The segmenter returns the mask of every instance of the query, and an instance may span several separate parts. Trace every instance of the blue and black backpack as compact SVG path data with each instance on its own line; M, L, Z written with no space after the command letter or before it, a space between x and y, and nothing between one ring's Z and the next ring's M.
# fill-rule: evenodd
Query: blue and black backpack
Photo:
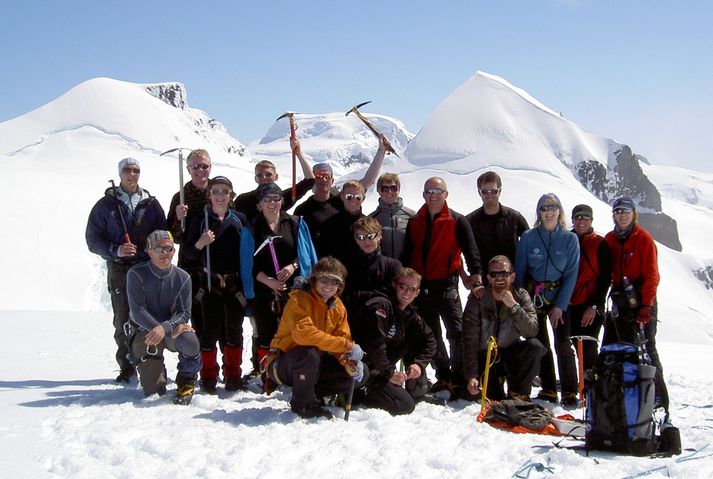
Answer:
M602 347L594 367L585 373L585 382L587 387L586 408L586 431L585 438L587 450L605 450L641 456L657 452L656 423L654 417L655 387L654 383L655 367L647 363L640 351L635 345L627 343L614 343Z

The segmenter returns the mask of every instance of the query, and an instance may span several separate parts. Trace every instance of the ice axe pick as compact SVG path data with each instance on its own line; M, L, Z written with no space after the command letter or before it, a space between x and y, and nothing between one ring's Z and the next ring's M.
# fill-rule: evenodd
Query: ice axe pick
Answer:
M373 125L359 110L359 108L372 102L371 101L367 101L357 105L353 107L345 113L345 117L346 116L353 112L369 129L377 138L380 138L382 135ZM386 145L386 151L395 155L400 158L400 157L388 142Z

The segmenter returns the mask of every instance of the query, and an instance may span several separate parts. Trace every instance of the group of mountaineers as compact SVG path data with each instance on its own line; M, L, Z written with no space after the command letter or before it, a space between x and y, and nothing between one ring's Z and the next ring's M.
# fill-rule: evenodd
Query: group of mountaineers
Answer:
M332 416L322 398L349 394L348 404L382 408L395 415L411 413L419 401L469 400L517 398L529 401L533 383L539 378L538 399L572 408L581 404L575 343L580 340L584 370L594 366L601 332L603 344L633 340L642 330L656 373L657 402L668 411L668 397L656 348L658 265L654 238L638 224L635 202L624 196L612 204L613 230L603 237L592 231L592 206L580 204L571 209L572 230L567 230L565 208L554 193L544 193L536 204L533 228L521 213L500 203L503 179L491 170L480 175L475 186L483 205L464 216L448 208L448 187L443 178L430 177L423 186L424 203L416 212L402 204L400 178L394 173L379 174L386 153L395 151L382 134L377 152L362 180L348 180L337 191L331 166L325 162L310 166L293 134L289 144L305 178L282 190L275 165L266 159L255 164L256 189L238 195L229 177L211 175L212 162L206 149L191 150L184 163L191 178L171 200L167 218L158 200L139 184L140 166L136 158L123 158L117 166L121 184L109 187L90 213L85 236L90 251L106 259L120 383L129 383L137 373L145 395L166 393L165 349L178 353L176 404L189 404L197 387L202 393L215 394L221 380L226 391L242 391L257 384L268 394L282 385L291 386L290 409L303 418ZM251 364L246 369L243 360L245 317L252 323ZM375 182L379 197L377 209L367 215L361 210L365 195ZM556 374L548 331L551 327L558 369ZM459 291L461 283L469 293L464 309ZM611 297L617 314L607 314L607 293ZM497 360L489 362L492 340L497 347ZM172 263L176 244L180 244L177 266ZM482 379L486 368L490 376L485 391ZM430 364L436 381L426 376ZM629 300L633 288L638 303Z

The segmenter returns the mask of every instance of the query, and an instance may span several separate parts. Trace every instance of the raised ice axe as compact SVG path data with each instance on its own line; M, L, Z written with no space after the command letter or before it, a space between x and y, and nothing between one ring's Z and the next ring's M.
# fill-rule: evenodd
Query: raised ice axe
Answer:
M296 131L297 127L294 122L294 115L297 113L289 111L276 118L276 122L285 117L289 117L290 132L290 136L291 140L296 139ZM292 189L291 194L293 204L296 199L296 155L294 151L290 147L292 156Z
M361 107L371 103L371 101L367 101L354 106L344 114L347 116L353 112L369 129L376 137L380 139L382 135L373 125L358 109ZM400 158L400 157L389 143L387 141L386 146L386 151L395 155Z

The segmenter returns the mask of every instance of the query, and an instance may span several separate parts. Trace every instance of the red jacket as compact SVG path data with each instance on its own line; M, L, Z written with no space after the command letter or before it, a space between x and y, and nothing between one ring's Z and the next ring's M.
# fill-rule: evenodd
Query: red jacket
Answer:
M419 210L416 216L409 221L407 233L412 244L411 257L406 259L406 263L422 275L424 280L443 280L458 272L461 265L461 249L456 238L456 221L446 203L436 219L432 221L432 227L428 249L424 252L427 227L429 222L428 215L428 210L425 205Z
M656 298L656 292L660 279L657 262L657 249L653 238L650 233L635 223L631 233L625 241L620 241L614 231L609 232L605 238L610 247L612 256L612 288L623 288L623 277L627 276L631 283L639 286L642 305L652 306Z
M593 232L591 232L579 238L580 242L580 254L579 269L576 284L569 303L576 306L587 302L591 303L598 290L599 279L602 273L602 265L599 264L599 248L604 239L603 237Z

